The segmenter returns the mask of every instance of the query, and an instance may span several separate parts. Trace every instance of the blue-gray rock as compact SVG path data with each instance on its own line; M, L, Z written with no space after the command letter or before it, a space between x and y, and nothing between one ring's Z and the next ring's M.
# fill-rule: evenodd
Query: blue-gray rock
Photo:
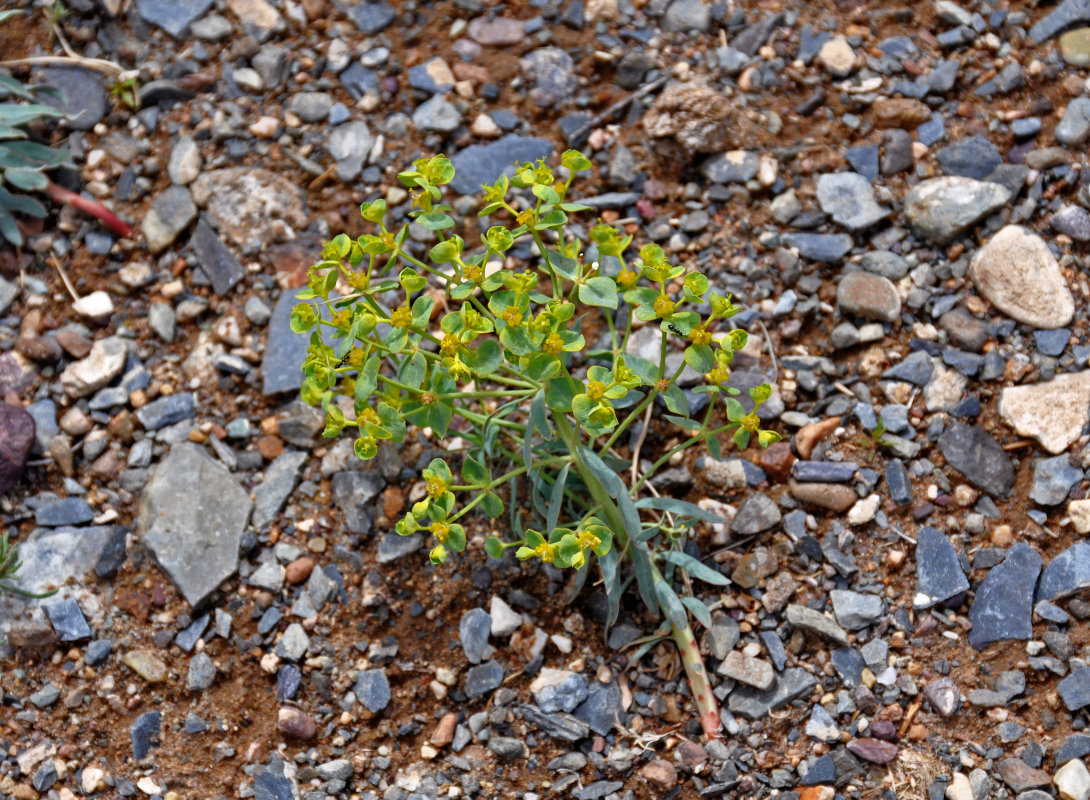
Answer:
M1057 767L1067 762L1076 758L1082 758L1090 753L1090 735L1074 733L1068 736L1064 741L1056 752L1054 758Z
M175 39L183 39L189 25L204 15L213 4L213 0L137 0L137 9L142 19L163 29Z
M1090 135L1090 97L1080 96L1069 101L1062 118L1054 130L1054 137L1061 144L1071 146L1083 143Z
M917 587L913 603L916 608L929 608L957 596L969 589L969 583L963 571L955 549L947 537L935 528L925 526L920 529L917 535L916 554L917 576Z
M766 718L770 711L775 711L811 691L816 684L816 678L803 668L791 668L784 671L773 688L766 690L758 690L752 687L741 686L733 691L728 700L728 708L731 712L753 720Z
M756 153L742 150L736 150L715 155L705 160L700 167L701 172L710 182L723 184L736 183L744 183L756 177L759 167L759 158Z
M913 501L914 497L908 471L901 459L892 459L888 465L885 474L887 490L891 499L899 505L908 505Z
M581 203L593 209L597 210L611 208L624 208L635 204L639 200L640 194L633 192L609 192L601 195L579 199Z
M136 411L136 416L146 431L153 431L191 418L196 415L198 408L195 395L189 392L182 392L159 398L143 406Z
M1071 334L1070 329L1064 328L1042 329L1033 331L1036 349L1044 355L1056 357L1060 356L1066 348Z
M100 579L112 577L124 562L126 555L126 549L127 537L130 531L125 525L101 526L105 536L105 540L94 565L94 571Z
M861 593L848 590L834 590L830 593L835 617L842 627L848 630L859 630L877 622L882 616L884 609L882 600L878 595Z
M192 607L200 606L237 569L241 537L250 515L252 504L247 493L224 466L210 458L200 446L186 441L173 446L169 454L151 473L140 499L138 523L143 543Z
M1059 683L1057 688L1064 703L1068 710L1074 712L1090 704L1090 667L1079 667Z
M133 759L138 761L146 757L159 735L161 722L161 711L150 711L139 715L130 727L130 734Z
M1042 505L1057 505L1065 501L1070 488L1083 479L1083 470L1072 466L1067 454L1054 457L1037 460L1034 466L1034 481L1029 493L1030 498L1035 502Z
M587 697L573 712L576 718L584 723L594 732L603 736L607 735L616 728L623 728L627 722L627 715L624 709L620 688L614 681L607 684L594 680L589 683Z
M195 655L191 660L189 664L187 680L187 687L189 691L204 691L211 687L215 679L216 669L211 659L207 653L202 652Z
M369 155L375 140L366 123L360 120L346 122L334 128L330 134L328 150L337 163L337 179L343 182L353 181L360 174L363 164Z
M254 490L253 526L259 530L264 530L276 519L298 481L302 469L308 458L308 454L300 451L288 451L277 457L267 469L263 481Z
M1056 556L1043 571L1036 593L1036 599L1053 601L1064 598L1090 586L1090 542L1079 541Z
M35 512L35 521L39 526L50 527L72 526L83 524L92 520L94 516L93 510L81 497L67 497L58 499L44 506L38 508Z
M1011 133L1018 139L1025 139L1033 137L1040 133L1044 127L1040 117L1027 117L1010 121L1010 125Z
M7 409L15 409L15 406L7 406L0 408L0 413L23 421L17 427L6 420L0 420L10 435L20 430L25 430L31 436L30 454L41 455L48 452L50 442L59 432L56 413L56 404L51 398L34 402L23 409L32 419L32 425L28 425L20 413L13 414ZM6 459L9 463L14 463L12 455L8 455ZM9 487L5 488L0 483L0 491L7 491ZM25 456L23 462L18 464L20 471L25 461Z
M1050 222L1051 228L1058 233L1065 234L1076 241L1083 242L1090 241L1090 213L1080 205L1065 205L1051 217Z
M772 528L781 521L782 515L776 503L767 496L759 492L752 492L742 502L730 526L731 532L740 535L752 535Z
M278 300L269 321L268 338L262 358L261 371L263 378L263 392L266 396L297 390L301 385L303 376L301 365L307 354L309 336L291 331L290 320L292 308L300 302L295 296L304 289L300 289L293 292L283 292ZM319 307L324 310L325 305Z
M586 723L572 715L564 713L546 714L540 711L536 706L523 704L518 707L524 720L552 738L569 742L576 742L587 737L590 733L590 729ZM465 742L463 748L468 743L472 735L465 726L460 726L456 729L454 742L451 746L457 753L459 738L464 730Z
M931 242L946 244L992 213L1004 207L1011 196L1010 190L999 184L958 176L947 176L922 181L910 190L904 201L904 216L918 237Z
M77 602L71 598L65 599L45 604L45 609L51 623L60 641L77 641L91 637L92 632Z
M314 92L304 91L292 95L287 108L305 122L319 122L327 119L334 100L331 95L325 92Z
M1015 61L1010 61L993 77L975 88L973 94L982 97L991 97L997 94L1006 94L1024 85L1025 81L1025 75L1020 64Z
M190 239L190 243L200 268L208 278L217 295L224 296L244 278L245 272L234 255L210 226L203 221L199 221Z
M534 49L520 59L520 68L524 76L532 82L531 97L539 107L552 107L565 101L578 88L578 80L574 72L574 61L566 51L558 47L548 46Z
M875 145L859 145L848 148L845 155L848 164L868 181L875 181L879 175L879 146Z
M1027 543L1019 542L1010 548L1004 561L991 569L978 589L969 612L970 621L973 626L968 635L969 643L978 650L993 642L1015 639L1028 639L1032 634L1032 610L1035 589L1042 564L1041 556Z
M863 684L863 677L866 664L861 654L855 648L847 647L841 647L830 650L830 660L846 688L852 689Z
M956 469L977 487L995 496L1004 497L1009 495L1015 480L1014 468L1010 457L983 428L955 422L939 439L939 446L948 464Z
M91 666L97 666L103 663L109 656L113 648L113 641L106 639L101 639L90 642L87 646L84 657L85 662Z
M192 712L188 712L184 722L185 732L191 735L208 731L209 727L208 723L200 717Z
M47 708L52 706L60 696L60 689L55 686L51 683L47 683L27 698L33 705L39 708Z
M747 26L730 41L730 46L750 56L756 55L758 51L767 41L775 29L784 22L786 16L781 12L769 14L762 19Z
M706 32L711 20L711 8L702 0L674 0L670 4L662 18L662 26L665 31L674 33L689 31Z
M295 800L296 796L291 780L283 774L283 764L277 764L259 772L254 781L253 792L254 800Z
M449 69L441 57L436 56L426 62L410 67L409 72L409 83L412 88L420 90L429 94L442 93L449 91L453 86L452 76ZM437 74L443 78L442 84L436 78ZM451 82L446 81L449 77Z
M44 759L32 778L32 784L35 790L40 793L44 793L50 790L57 781L58 777L56 769L56 762L54 758L48 757Z
M792 469L792 474L795 479L801 482L811 482L838 483L851 481L855 473L859 468L858 464L850 462L814 461L796 461Z
M503 679L503 668L497 661L489 661L470 668L467 672L463 688L464 692L469 699L475 699L499 687Z
M291 700L295 697L300 687L302 675L298 667L292 664L284 664L279 670L277 674L276 692L278 700L282 703L286 701Z
M890 215L890 210L876 201L874 194L874 190L869 180L862 175L850 172L827 173L820 176L817 185L817 198L823 212L832 217L835 222L853 231L865 230Z
M481 186L494 183L516 161L532 161L550 156L555 148L552 142L546 138L520 136L516 134L509 134L490 144L468 146L451 158L456 174L449 186L455 191L466 196L480 192Z
M202 614L182 630L175 636L174 643L185 652L192 652L200 638L208 628L211 618L209 614Z
M396 16L396 8L385 0L335 0L335 4L357 27L363 34L369 36L379 33L387 28L394 20Z
M1085 23L1090 22L1090 0L1064 0L1061 4L1034 24L1028 32L1028 37L1032 43L1040 43L1054 36L1067 28L1079 23Z
M450 102L441 95L435 95L427 101L416 108L412 115L413 124L418 130L448 133L454 131L461 124L462 118L461 112Z
M491 616L484 609L474 608L464 613L459 623L459 637L465 656L470 663L477 664L484 658L488 643L491 626Z
M189 187L172 185L156 197L143 219L141 228L149 250L154 254L158 254L174 243L177 238L193 221L197 216L197 208L193 201Z
M830 263L835 263L844 258L854 245L851 235L846 234L790 233L783 236L783 241L786 246L797 249L802 257L815 261Z
M384 564L397 560L419 550L425 546L426 538L419 533L408 536L401 536L395 533L388 533L383 536L379 543L376 553L377 563Z
M543 713L571 712L588 697L587 681L585 677L578 673L568 672L557 677L561 679L542 685L533 692L535 701Z
M911 353L899 363L891 367L882 373L882 379L904 381L919 386L924 386L930 381L934 368L932 357L925 351L921 350Z
M359 61L355 61L338 76L342 84L353 100L359 101L367 91L379 92L381 87L380 78L375 71L364 66Z
M961 176L981 180L989 176L992 171L1002 163L1002 156L990 141L980 136L970 136L938 150L935 156L946 175Z
M332 479L332 497L341 512L343 521L348 530L354 533L366 534L372 532L374 500L386 485L379 473L352 471L335 472Z
M929 92L936 94L945 94L954 88L961 63L956 59L947 59L940 62L927 77ZM920 137L920 130L923 126L917 129L917 136Z
M373 714L383 711L391 700L391 689L384 669L377 668L358 672L353 690L359 702Z
M837 776L835 763L830 755L823 755L814 762L800 781L801 786L807 786L832 785L836 782Z
M62 97L46 94L41 94L41 101L62 111L71 117L64 124L69 128L82 131L90 130L101 121L109 110L109 99L106 85L100 73L79 67L57 67L42 69L38 74L38 82L57 89L62 93ZM209 5L213 0L198 0ZM166 5L171 0L159 0Z
M300 623L294 622L288 626L277 643L275 651L280 658L293 662L298 662L306 653L310 643L309 638Z

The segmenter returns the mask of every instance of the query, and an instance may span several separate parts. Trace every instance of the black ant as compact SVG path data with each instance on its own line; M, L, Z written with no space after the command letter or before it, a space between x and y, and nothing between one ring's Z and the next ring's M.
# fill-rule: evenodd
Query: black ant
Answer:
M673 333L678 336L682 336L684 335L680 329L676 325L672 323L668 323L668 329Z

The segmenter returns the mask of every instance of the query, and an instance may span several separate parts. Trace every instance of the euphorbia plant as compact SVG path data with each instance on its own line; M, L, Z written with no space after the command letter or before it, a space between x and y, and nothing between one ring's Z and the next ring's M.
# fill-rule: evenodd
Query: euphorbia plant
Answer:
M311 333L301 397L325 408L328 438L354 428L356 453L363 459L375 457L380 440L403 441L408 424L429 429L440 440L455 431L468 445L457 476L446 459L434 459L423 473L425 494L396 525L398 534L428 533L434 540L430 561L440 563L466 547L465 517L476 510L496 518L503 513L502 486L511 504L511 541L489 536L484 547L495 558L514 547L517 558L575 570L575 592L596 562L607 596L609 625L618 618L622 592L632 579L651 614L662 614L679 649L705 732L713 737L721 724L688 615L710 625L710 610L694 596L679 596L674 581L677 572L720 587L730 581L682 549L695 519L718 520L689 502L658 496L648 481L677 454L700 444L717 457L723 436L745 449L754 439L763 447L781 437L762 428L755 409L771 395L767 384L748 390L753 408L747 411L727 383L734 353L746 344L746 334L727 323L741 309L712 289L706 276L671 263L660 246L647 243L629 260L632 236L599 221L589 232L596 259L583 258L585 244L568 231L569 215L589 208L566 199L574 176L591 165L579 151L566 151L558 174L543 161L516 165L514 176L485 187L481 214L494 222L474 245L457 235L441 188L455 176L451 162L442 155L417 161L398 177L412 192L411 219L438 234L427 261L414 256L407 242L408 223L389 228L383 199L361 205L362 217L378 229L354 240L343 234L326 243L292 318L294 330ZM664 423L679 428L683 439L641 472L638 442L627 452L621 436L661 403ZM656 325L660 333L657 361L629 353L629 341L638 325ZM707 393L706 409L696 418L678 380L688 366L705 378L693 391ZM681 365L668 371L668 355L674 342L686 345ZM536 513L525 529L519 503ZM601 340L588 343L584 335L601 328Z

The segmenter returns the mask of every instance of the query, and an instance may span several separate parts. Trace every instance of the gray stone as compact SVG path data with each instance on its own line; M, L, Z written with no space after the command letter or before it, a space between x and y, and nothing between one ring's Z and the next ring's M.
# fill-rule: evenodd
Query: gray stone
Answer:
M285 568L275 560L268 560L256 569L247 580L248 584L277 594L283 586L285 575Z
M153 202L142 223L142 230L149 249L153 254L159 253L174 243L180 233L186 229L198 215L190 190L184 186L172 185L161 193Z
M782 237L784 245L798 250L800 255L810 260L828 263L835 263L841 261L850 251L853 245L852 237L848 234L789 233Z
M782 516L777 504L763 493L755 492L746 497L741 504L735 517L731 524L731 532L740 535L749 535L758 533L769 529L780 523Z
M304 209L303 193L300 187L284 176L260 167L236 167L203 172L191 186L194 201L209 212L218 222L219 232L227 241L241 248L244 253L256 253L271 243L286 241L295 238L295 230L304 228L310 220Z
M1050 218L1050 226L1058 233L1064 234L1076 241L1083 242L1090 241L1090 212L1078 205L1065 205Z
M807 736L826 743L839 742L841 732L836 722L823 706L815 704L805 727L805 732Z
M105 116L109 109L109 98L105 81L100 73L79 67L49 67L35 73L41 83L57 89L62 93L61 97L49 94L39 95L42 102L60 110L69 116L64 125L73 130L84 131L93 129ZM198 0L198 2L211 4L212 0ZM166 4L170 0L158 0Z
M574 72L574 61L566 51L558 47L548 46L534 49L520 59L520 68L523 75L532 84L531 97L538 107L553 107L568 99L575 91L578 86L578 80Z
M971 483L990 494L1001 497L1009 496L1015 477L1014 468L1009 456L984 429L978 426L970 426L955 422L939 439L939 446L948 464L963 474Z
M168 303L155 302L150 305L147 316L149 328L163 341L167 343L173 342L176 331L176 316L174 310Z
M189 25L204 15L213 4L213 0L137 0L137 9L140 15L146 22L156 25L164 30L175 39L183 39Z
M275 762L269 767L258 772L253 785L253 794L254 800L296 800L299 795L290 778L283 774L284 767L282 762Z
M588 697L587 680L583 675L565 670L544 669L531 685L531 691L538 706L542 712L549 713L565 712L570 713Z
M332 478L332 491L333 499L341 512L343 521L350 532L364 534L372 532L374 500L386 485L381 476L375 473L351 471L343 471L334 474Z
M94 512L84 499L78 497L69 497L55 500L37 508L35 512L35 521L39 526L48 527L75 526L91 521L94 516Z
M215 679L216 669L211 659L207 653L202 652L195 655L190 661L188 670L187 687L189 691L203 691L211 687Z
M1056 258L1042 238L1032 231L1017 225L1007 225L995 234L985 246L976 251L970 262L970 273L978 291L1004 313L1018 321L1034 327L1048 329L1064 327L1072 321L1075 308L1074 300Z
M72 597L61 600L45 604L45 610L53 627L59 641L78 641L92 637L92 632L77 602Z
M576 708L574 716L597 734L605 736L618 727L623 728L627 722L627 718L620 689L616 682L604 683L596 680L589 683L587 699Z
M323 92L298 92L292 96L287 108L306 122L319 122L326 119L333 104L333 99L330 94Z
M162 428L193 417L197 412L196 396L192 393L183 392L159 398L143 406L136 411L136 416L146 431L154 431Z
M391 689L384 669L369 669L358 673L353 690L359 702L373 714L383 711L391 700Z
M458 128L462 120L462 115L455 106L441 95L435 95L415 109L412 115L413 124L418 130L449 133Z
M771 688L775 680L775 675L772 665L765 661L746 655L740 651L731 651L720 665L717 671L719 674L743 684L762 690Z
M263 481L254 490L253 526L262 531L276 519L298 481L302 469L308 458L308 453L297 451L290 451L279 455L267 469Z
M159 735L161 722L161 711L150 711L139 715L130 727L130 735L133 759L138 761L146 757Z
M377 548L376 557L378 563L383 564L397 560L417 551L424 547L427 540L422 534L413 534L409 536L401 536L395 533L388 533L382 537Z
M965 177L982 180L988 177L1002 162L1002 157L994 145L982 136L971 136L940 149L936 153L936 157L941 167L948 175Z
M837 303L842 312L869 319L891 322L899 321L901 312L901 299L896 287L890 280L882 276L862 271L853 271L844 275L837 288Z
M191 606L199 606L237 569L241 537L249 517L252 505L247 493L235 480L226 468L206 455L203 449L195 444L184 442L174 446L167 457L152 471L141 497L138 515L138 525L143 542Z
M470 668L466 674L463 690L468 698L475 699L499 687L503 679L503 667L495 661L489 661Z
M351 779L355 771L351 760L344 758L338 758L317 766L316 770L318 777L324 781L336 780L345 781Z
M369 36L379 33L387 28L394 20L396 16L396 8L385 0L335 0L335 4L342 12L346 14L362 33Z
M928 608L955 597L969 589L969 583L963 571L955 549L947 537L935 528L925 526L920 529L917 535L916 555L917 575L917 585L916 594L913 601L916 608Z
M190 243L200 268L208 278L216 295L224 296L245 277L245 272L232 252L223 242L215 231L203 221L199 221L190 239Z
M676 32L695 31L704 32L708 29L711 19L711 10L709 5L702 0L673 0L662 18L662 28L668 32Z
M123 371L127 356L127 348L123 339L114 336L95 341L89 354L79 361L70 364L61 372L60 381L69 397L77 398L89 395L113 381Z
M459 636L463 651L468 661L474 664L479 664L486 655L491 626L491 617L484 609L474 608L464 613L459 623Z
M1090 97L1080 96L1069 101L1062 118L1055 128L1054 135L1057 141L1068 146L1072 146L1084 143L1090 134Z
M827 173L820 176L817 183L817 198L823 212L832 217L836 222L852 231L864 230L889 216L890 210L876 201L871 183L863 176L852 172Z
M848 645L848 635L838 624L820 612L809 607L796 604L787 605L785 613L785 620L795 627L810 633L820 635L840 645Z
M1071 465L1070 460L1065 454L1051 458L1036 460L1034 467L1034 480L1028 496L1035 502L1042 505L1058 505L1066 500L1069 490L1083 478L1083 471Z
M1010 190L998 184L979 181L969 178L955 176L936 178L923 181L911 189L905 199L904 208L905 218L918 236L926 240L942 244L949 242L987 216L1002 208L1011 196Z
M881 598L872 594L865 594L847 590L833 590L830 594L835 615L841 626L848 630L859 630L878 621L883 613L883 604Z
M521 162L532 161L550 156L554 150L553 143L549 139L509 134L490 144L476 144L465 148L451 158L456 174L450 185L454 192L465 195L477 194L483 185L492 184L517 161Z
M276 654L282 658L297 663L306 653L309 643L309 638L300 623L291 623L285 630L277 644Z
M187 185L198 178L202 161L200 151L195 141L190 136L181 136L171 150L167 170L169 176L174 183L180 185Z
M300 302L295 296L304 289L300 289L293 292L283 292L278 300L269 323L269 331L266 345L262 358L261 371L263 378L263 393L267 396L296 390L301 386L303 376L301 365L306 356L309 339L307 335L295 333L290 326L290 318L293 307Z
M980 586L969 612L970 621L973 626L968 635L969 643L977 650L993 642L1014 639L1028 639L1032 634L1032 610L1034 591L1041 568L1041 556L1026 542L1018 542L1009 549L1005 561L991 569Z
M1047 600L1052 601L1068 597L1085 588L1090 587L1090 542L1078 541L1054 558L1043 571L1036 593L1037 600Z
M945 676L929 682L924 688L924 695L935 711L945 718L953 716L960 707L961 703L960 693L956 685L951 678Z
M362 168L374 145L374 138L365 122L357 120L347 122L334 128L330 134L328 149L331 155L337 163L337 178L343 182L349 182L358 177Z
M774 711L786 705L795 699L805 695L815 687L817 682L815 677L802 668L791 668L784 671L773 688L764 690L743 686L735 690L729 697L728 708L732 713L754 720L766 718L770 711Z
M756 153L742 150L734 150L715 155L705 160L700 167L701 172L710 182L723 184L736 183L744 183L756 177L759 167L759 158Z

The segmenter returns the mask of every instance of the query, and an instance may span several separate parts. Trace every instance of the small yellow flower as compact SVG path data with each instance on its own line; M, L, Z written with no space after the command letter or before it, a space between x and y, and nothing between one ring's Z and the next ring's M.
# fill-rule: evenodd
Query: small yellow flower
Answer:
M370 407L366 407L360 412L358 417L360 421L373 424L379 424L379 419L377 413Z
M468 281L479 284L483 281L484 276L484 272L481 266L474 264L466 264L464 271L464 275Z
M759 430L760 421L758 417L755 413L750 413L741 419L741 427L745 430L753 433Z
M450 534L450 526L444 522L434 522L429 528L429 529L436 540L441 544L446 542Z
M544 562L551 563L555 560L556 550L556 546L543 542L534 549L534 555L538 557Z
M627 290L633 288L636 284L638 280L638 274L625 268L617 275L617 282L623 289Z
M601 539L589 531L582 531L578 537L578 543L581 549L585 550L595 548L601 544Z
M533 222L534 212L532 208L528 208L518 213L516 217L516 222L520 225L529 225Z
M440 478L432 476L426 479L426 488L427 494L432 500L436 500L443 496L447 490L447 483Z
M450 333L444 335L440 345L440 352L443 356L452 357L456 354L461 343L458 337Z
M555 356L559 354L563 347L563 342L560 336L556 333L552 333L546 338L541 347L542 351L548 355Z
M602 399L607 388L604 383L600 381L593 380L588 382L587 390L586 393L589 398L596 401Z
M391 318L391 325L396 328L406 329L410 327L412 321L411 312L408 306L401 306L393 311Z
M705 329L703 325L698 325L691 330L690 337L693 345L698 346L706 345L710 344L712 337L711 333Z
M707 373L706 378L710 384L715 385L723 384L729 380L730 374L730 369L720 365L714 368L711 372Z
M661 295L654 301L653 308L657 316L664 318L672 314L676 307L676 303L671 300L667 295Z
M522 313L517 306L512 305L508 305L505 310L501 315L502 318L506 324L512 327L517 327L521 325L523 316Z
M335 326L341 329L346 330L350 327L352 310L349 308L345 308L336 312L332 317L332 321Z

